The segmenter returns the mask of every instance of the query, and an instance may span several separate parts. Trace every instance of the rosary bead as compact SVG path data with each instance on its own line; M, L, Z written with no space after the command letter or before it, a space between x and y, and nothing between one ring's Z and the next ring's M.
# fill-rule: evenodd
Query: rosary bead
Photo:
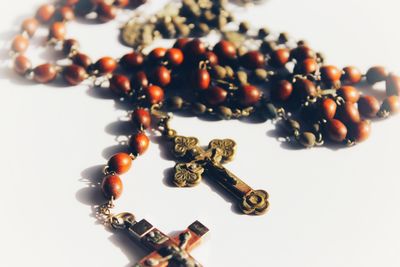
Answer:
M89 0L79 0L76 4L74 9L77 14L78 15L83 17L92 12L93 12L96 7L96 5L95 1Z
M337 142L341 142L345 140L348 131L346 126L339 120L335 119L332 119L327 122L326 128L328 136L331 140Z
M243 85L239 90L239 100L240 104L247 107L247 106L251 106L257 104L260 100L262 96L262 92L256 87L252 85Z
M208 104L214 106L224 103L228 95L228 92L224 89L218 86L213 86L213 87L205 91L205 98Z
M225 62L226 61L230 61L236 58L236 49L233 43L230 42L226 40L221 40L214 46L213 51L218 57L220 59Z
M338 89L337 91L337 95L343 98L346 102L357 103L360 97L360 93L359 92L355 87L347 85L348 86L343 86Z
M318 68L318 64L315 59L312 58L308 58L296 64L294 71L295 73L304 75L313 74L317 71Z
M28 18L23 21L21 28L21 30L26 32L28 35L32 37L34 35L38 28L39 24L38 20L34 18Z
M39 83L47 83L52 81L56 78L57 74L57 71L55 66L51 64L47 63L38 66L33 69L34 76L33 76L35 81Z
M396 95L391 95L384 99L381 108L382 109L389 112L393 114L399 112L400 108L400 104L399 97Z
M214 67L212 66L217 66L219 61L218 62L218 58L217 56L214 52L210 51L208 51L204 53L202 61L203 60L205 60L209 66Z
M183 50L185 46L190 40L189 38L178 38L174 44L173 47L179 49Z
M281 80L279 81L274 83L274 86L273 84L271 95L274 100L281 101L287 101L290 97L291 96L293 91L293 87L292 83L286 80Z
M344 84L355 84L359 83L362 79L362 75L361 71L357 68L353 66L350 66L343 68L343 73L341 78Z
M335 101L333 99L329 98L326 98L322 100L321 105L321 112L324 118L330 120L334 118L337 110L337 105Z
M120 60L120 65L124 68L128 70L140 68L143 65L144 61L144 57L142 53L138 52L132 52L123 56Z
M381 66L375 66L373 67L372 67L367 71L366 76L367 82L372 85L378 82L384 81L389 74L385 68Z
M164 101L164 91L161 87L154 85L152 85L144 88L144 92L148 100L148 101L151 105L159 103L163 101Z
M164 66L158 66L153 70L153 74L152 76L154 84L164 87L170 84L171 80L171 75L169 70Z
M294 59L298 62L301 62L305 60L310 58L315 59L316 56L314 51L309 47L305 45L299 45L299 46L293 49L290 53L290 57Z
M314 134L310 132L302 132L298 138L298 141L300 144L306 148L311 148L315 146L316 142L316 138Z
M148 57L150 61L155 62L162 60L165 57L167 50L168 49L161 47L153 49L149 54Z
M129 5L130 1L131 0L115 0L113 4L114 5L117 7L122 8L127 7Z
M50 30L49 37L58 40L64 40L66 35L66 30L65 23L61 22L55 22L51 25Z
M197 39L193 39L186 44L183 50L184 52L185 59L186 59L190 62L196 62L206 51L206 47L204 43L201 40Z
M73 63L77 65L81 66L86 69L87 69L92 65L92 61L89 56L85 55L87 54L78 53L71 58Z
M183 101L182 97L176 96L172 96L174 97L169 98L166 103L168 107L174 110L178 110L182 108L184 104L184 99Z
M69 6L63 6L59 8L60 9L56 11L55 16L55 20L60 21L70 21L74 20L75 16L74 10Z
M84 81L87 77L87 73L85 69L82 67L78 65L73 64L73 65L68 66L63 69L63 77L69 84L74 86L79 84Z
M29 41L25 36L21 35L17 35L13 40L11 47L14 52L18 53L22 53L26 51L28 49L29 45Z
M73 39L68 39L63 42L63 46L62 50L64 54L64 55L68 56L69 55L74 51L76 51L79 47L79 42L77 40Z
M295 83L294 84L294 94L298 99L302 101L307 100L307 98L311 97L313 98L317 96L318 92L316 87L314 83L311 81L307 79L296 79Z
M18 55L14 60L14 70L19 74L24 75L31 69L32 65L30 61L26 56L22 55Z
M192 80L193 86L197 89L201 90L205 90L209 88L211 81L211 77L209 73L206 69L198 69L196 70L195 70L192 76Z
M265 63L265 59L263 54L262 54L258 51L250 51L240 57L240 62L243 67L248 69L252 70L263 67Z
M99 20L102 22L107 22L113 20L117 15L117 9L115 6L108 4L104 2L100 2L97 7L96 10L96 12L98 16L98 20Z
M326 66L321 67L320 72L322 81L328 86L335 86L339 84L340 84L341 75L342 75L341 71L335 66L330 65L326 65Z
M129 78L124 75L116 74L115 74L111 77L110 82L110 89L115 93L118 95L127 95L132 92L131 88L131 84Z
M386 92L387 96L395 95L399 95L400 93L400 77L396 75L392 74L390 74L386 79Z
M129 141L129 147L133 150L131 151L135 154L141 155L145 153L149 146L149 139L145 133L141 132L138 133L133 135L132 135Z
M184 56L182 50L177 48L170 48L172 49L168 49L165 56L167 61L172 65L174 66L178 66L182 64L184 60Z
M367 95L365 96L361 96L358 102L358 107L361 114L362 115L366 117L375 117L378 112L380 108L380 106L379 101L373 96Z
M148 129L151 125L151 116L148 110L147 110L143 108L137 108L139 109L135 109L132 114L132 121L138 129L139 128Z
M371 131L371 125L370 121L366 120L364 120L357 123L353 124L349 127L349 138L357 142L362 142L366 140L370 135Z
M109 172L113 172L119 175L128 172L132 165L132 158L129 154L125 153L117 153L110 158L107 164Z
M131 81L131 85L134 90L137 90L141 88L145 88L148 87L149 83L146 73L144 71L140 71L136 73L135 73L132 78Z
M117 199L121 196L123 189L123 185L121 180L119 176L115 175L108 175L103 178L103 179L101 187L104 195L107 199Z
M49 22L52 18L55 12L55 6L51 4L45 4L41 6L40 6L38 10L37 9L36 17L40 22L45 23Z
M290 53L288 49L284 48L278 48L278 49L272 52L271 55L270 64L274 67L279 68L284 67L289 60L290 58Z
M104 57L100 59L95 63L95 69L98 70L99 74L102 75L112 73L117 68L117 64L116 60L110 57Z
M358 109L355 105L355 104L350 102L346 102L345 104L339 106L338 113L338 117L341 121L347 125L348 125L360 122L361 118L360 119L360 114Z

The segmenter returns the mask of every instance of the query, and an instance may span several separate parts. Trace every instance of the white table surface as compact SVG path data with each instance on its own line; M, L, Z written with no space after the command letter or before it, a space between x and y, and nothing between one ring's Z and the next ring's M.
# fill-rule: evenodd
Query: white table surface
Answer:
M266 189L270 193L271 209L266 215L257 217L237 214L231 202L219 193L218 187L205 182L193 189L178 189L167 185L165 175L175 162L163 157L162 147L153 143L148 152L134 163L132 171L123 176L125 191L118 203L118 211L132 211L140 218L146 218L164 232L169 233L184 229L197 218L211 229L200 247L192 253L204 266L343 267L400 267L400 177L399 172L400 116L385 121L374 123L372 136L367 142L349 149L290 150L271 137L274 128L270 123L254 124L235 121L210 122L191 117L177 117L172 124L181 134L198 136L203 144L216 137L231 137L238 142L238 152L235 160L227 166L253 187ZM115 149L115 135L123 133L117 119L125 114L115 107L113 100L97 97L84 85L70 88L44 85L32 85L16 78L5 66L7 43L24 17L31 15L43 0L13 0L0 2L0 39L1 43L0 102L1 133L0 144L0 266L131 266L146 253L124 234L105 230L92 216L91 205L99 200L99 192L89 187L87 180L98 176L99 167ZM268 25L273 31L286 31L297 38L304 38L315 48L325 53L329 62L341 66L353 64L364 70L374 64L381 64L400 74L399 2L392 0L340 0L332 1L310 0L270 0L263 5L239 12L240 17L251 18L253 24ZM69 27L69 35L80 38L84 50L94 58L106 55L118 57L130 49L119 44L117 27L123 22L123 18L105 25L85 25L74 23ZM28 51L37 63L54 56L39 48L39 56L32 50ZM167 1L157 1L151 3L153 11Z

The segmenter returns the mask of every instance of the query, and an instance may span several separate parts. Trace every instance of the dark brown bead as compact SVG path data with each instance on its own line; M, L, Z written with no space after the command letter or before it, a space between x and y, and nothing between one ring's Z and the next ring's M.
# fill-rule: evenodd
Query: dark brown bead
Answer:
M129 70L134 69L140 68L143 65L144 61L144 57L142 53L138 52L132 52L123 56L120 61L120 65L124 68Z
M239 90L239 101L241 105L246 106L250 106L254 105L259 102L262 96L262 91L261 93L260 89L255 86L251 85L243 85Z
M169 70L164 66L157 66L153 71L152 80L154 84L164 87L170 84L171 80L171 75Z
M327 121L326 129L328 136L331 140L337 142L341 142L345 140L348 131L346 126L339 120L335 119L334 119Z
M95 63L95 68L99 73L100 75L112 73L117 68L117 64L116 60L110 57L104 57L100 59Z
M337 95L343 98L346 102L357 103L360 97L360 93L359 92L355 87L347 85L348 86L343 86L338 89L337 91Z
M213 67L214 66L218 65L219 62L218 59L217 55L213 52L212 51L208 51L204 53L202 61L203 60L205 60L209 66Z
M56 11L55 16L55 20L60 21L70 21L74 19L75 18L75 14L73 9L69 6L68 5L58 8L60 9Z
M371 125L370 121L364 120L352 125L349 128L349 138L357 142L362 142L366 140L370 136L371 130Z
M142 132L139 132L139 133L132 135L129 141L129 146L134 154L142 155L143 154L146 152L149 146L149 143L150 141L146 134Z
M387 96L395 95L399 95L400 93L400 77L396 75L392 74L390 74L386 79L386 92Z
M205 91L205 98L208 104L214 106L224 103L228 95L228 92L224 89L218 86L213 86L213 87Z
M375 66L373 67L372 67L367 71L366 76L367 82L372 85L378 82L384 81L387 77L389 74L385 68L381 66Z
M88 56L85 54L79 53L75 55L72 58L73 63L77 65L81 66L87 70L90 65L91 67L92 61L89 56Z
M265 58L263 54L262 54L258 51L250 51L240 57L240 62L243 67L249 69L254 70L254 69L263 67L265 63Z
M316 56L314 51L309 47L305 45L300 45L292 50L290 53L290 57L294 59L296 59L297 62L301 62L305 60L310 58L315 59Z
M272 90L271 95L274 100L281 101L287 101L290 97L291 96L293 91L293 87L292 83L286 80L281 80L279 81L274 83Z
M21 28L21 30L26 32L28 35L32 37L36 32L39 26L39 23L37 19L33 18L28 18L23 21Z
M234 44L226 40L221 40L214 46L213 51L216 54L220 60L225 61L230 61L236 58L237 53Z
M79 47L79 42L77 40L73 39L68 39L63 42L63 52L66 56L70 55L73 51L76 51Z
M17 53L22 53L26 51L28 49L29 45L29 39L22 35L17 35L13 40L11 47L12 50Z
M340 83L341 76L342 74L340 69L339 69L335 66L329 65L325 65L327 66L323 66L320 68L321 78L324 83L330 86L333 85Z
M103 178L102 185L101 184L102 191L104 195L107 199L117 199L121 196L123 189L123 185L121 180L119 176L115 175L107 175L107 176Z
M385 98L382 104L382 108L381 109L388 111L393 114L399 112L400 110L400 103L399 98L397 95L393 95L391 96L387 96L389 97Z
M178 38L174 44L173 47L176 48L183 50L185 46L190 40L189 38Z
M132 158L129 154L125 153L117 153L110 158L107 164L109 172L113 172L120 175L125 173L128 172L132 165Z
M367 95L365 96L361 96L358 102L358 107L361 114L362 115L366 117L375 117L378 112L380 108L380 106L379 101L373 96Z
M206 69L199 69L195 71L194 72L191 78L192 84L195 88L201 90L205 90L209 88L211 81L211 77L209 73Z
M117 9L115 6L108 4L104 2L100 2L102 3L99 3L96 9L96 12L98 16L98 20L102 22L107 22L114 19L117 15Z
M300 100L307 100L308 97L316 97L318 92L317 93L317 89L314 83L311 81L307 79L296 79L296 80L294 84L294 95Z
M55 6L52 4L45 4L41 6L40 6L38 10L37 9L36 17L40 22L45 23L49 22L52 18L55 12Z
M284 48L279 48L271 53L271 55L270 64L274 67L279 68L284 67L289 60L290 58L290 53L288 49Z
M339 106L337 117L344 123L347 125L355 124L356 123L360 122L361 119L359 111L355 104L350 102L346 102L345 104Z
M155 62L160 61L164 58L167 51L167 49L162 47L159 47L154 49L149 53L148 57L150 61Z
M296 64L294 72L298 74L308 75L309 74L313 74L317 71L318 67L318 64L315 59L311 58L308 58Z
M74 9L77 15L81 16L85 16L90 13L94 11L95 11L96 5L95 1L87 0L79 0L78 4L77 2Z
M63 78L71 85L77 85L84 81L87 77L87 73L85 69L82 67L78 65L73 64L73 65L68 66L63 69Z
M111 77L110 82L110 89L115 93L119 95L127 95L132 92L131 88L131 84L129 78L124 75L116 74L115 74Z
M54 22L51 26L49 32L49 38L53 38L57 40L64 40L66 35L66 30L65 23L61 22Z
M135 109L132 114L132 121L135 125L135 126L139 128L148 129L151 125L151 116L148 110L147 110L143 108L137 108L139 109Z
M323 116L323 118L330 120L334 118L337 110L337 106L336 102L333 99L329 98L325 98L327 99L323 99L321 103L321 112Z
M55 66L51 64L47 63L48 64L43 64L38 66L33 69L34 76L34 80L37 82L42 83L47 83L54 80L55 79L57 75L57 71Z
M163 101L164 101L164 91L161 87L154 85L152 85L145 88L144 87L144 92L146 95L148 101L151 105L159 103Z
M26 56L22 55L18 55L14 60L14 70L19 74L24 75L31 69L32 65L30 61Z
M199 39L198 40L197 38L190 41L185 45L184 50L185 55L189 56L190 57L197 57L205 53L206 51L206 47L204 43Z
M168 49L165 56L167 61L173 66L178 66L182 64L184 60L184 55L181 49L175 48L170 48L172 49Z
M138 71L140 72L135 73L132 78L131 82L132 88L136 90L138 89L147 87L149 84L149 82L146 73L143 71Z
M353 66L350 66L343 68L343 73L341 78L343 83L346 84L351 84L351 85L359 83L362 79L362 75L361 71L357 68Z

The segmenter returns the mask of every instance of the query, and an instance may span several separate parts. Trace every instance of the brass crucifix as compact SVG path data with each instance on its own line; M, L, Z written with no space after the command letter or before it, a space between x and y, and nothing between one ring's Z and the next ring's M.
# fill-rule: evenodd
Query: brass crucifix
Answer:
M202 174L206 171L210 179L217 181L218 183L240 201L240 208L243 213L248 214L260 215L266 211L269 205L268 200L268 193L263 190L254 190L222 165L224 163L232 160L236 149L236 143L230 139L221 140L217 139L210 141L207 151L198 145L198 139L193 137L175 136L173 139L174 146L173 151L176 156L183 158L188 161L175 164L175 173L173 179L174 184L180 187L191 187L197 185L202 179Z

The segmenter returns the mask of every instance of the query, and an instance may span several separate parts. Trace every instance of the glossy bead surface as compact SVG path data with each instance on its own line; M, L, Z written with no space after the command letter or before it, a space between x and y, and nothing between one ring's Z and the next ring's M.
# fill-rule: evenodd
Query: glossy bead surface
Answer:
M183 50L185 59L186 59L190 62L194 62L198 60L202 54L203 55L206 51L206 47L204 43L201 40L197 39L193 39L186 44Z
M32 65L30 61L26 56L22 55L18 55L14 60L14 70L19 74L24 75L31 69Z
M273 67L280 68L285 66L289 61L290 57L290 53L288 49L284 48L279 48L271 53L271 56L270 63Z
M86 69L88 69L89 65L90 67L92 63L92 61L88 55L82 53L78 53L71 58L73 63L82 67Z
M343 73L341 78L344 84L351 84L351 85L359 83L362 79L362 75L361 71L357 68L353 66L349 66L344 68L343 69Z
M39 26L39 23L37 19L33 18L28 18L23 21L21 28L21 30L26 32L28 35L32 37L36 32Z
M165 56L166 60L173 66L178 66L182 64L184 60L184 55L181 49L176 48L175 48L168 49Z
M191 77L192 83L195 88L199 90L205 90L209 88L211 81L211 77L209 73L206 69L197 69L199 70L195 70Z
M13 40L11 46L11 48L14 52L19 53L25 52L28 49L29 45L29 39L22 35L17 35Z
M228 95L228 92L224 89L218 86L213 86L213 87L205 91L205 98L208 104L212 105L213 106L221 104L225 101Z
M143 108L137 108L139 109L135 109L132 114L132 121L135 125L138 129L139 128L143 127L143 129L148 129L151 125L151 116L148 110Z
M117 64L116 60L110 57L103 57L96 62L95 65L96 70L98 70L99 74L107 74L111 73L117 68Z
M209 66L213 67L214 66L218 65L219 61L217 56L214 52L210 51L206 51L203 55L202 61L203 60L205 60Z
M372 85L378 82L384 81L389 74L386 69L382 66L375 66L373 67L372 67L367 71L366 76L367 82Z
M337 110L337 106L336 102L333 99L329 98L325 98L327 99L323 99L321 103L321 112L323 116L323 118L330 120L334 118L335 115Z
M262 54L258 51L250 51L240 57L240 62L243 67L251 70L263 67L265 59L264 55Z
M77 85L79 84L87 78L87 74L86 70L82 67L78 65L73 64L64 68L62 73L64 80L68 82L71 85Z
M345 140L348 131L346 126L339 120L335 119L334 119L327 121L326 129L329 139L336 142L341 142Z
M55 6L51 4L45 4L41 6L40 6L38 10L37 9L36 17L40 22L45 23L49 22L52 18L55 12Z
M191 40L188 38L178 38L174 44L173 47L175 48L182 49L180 50L184 49L185 45Z
M359 92L355 87L347 85L348 86L343 86L338 89L337 92L338 96L342 97L346 102L357 103L360 97L360 93Z
M121 180L119 176L115 175L108 175L104 177L101 185L102 191L104 195L107 199L118 199L121 195L123 191L123 185Z
M61 22L54 22L50 27L49 33L49 37L58 40L64 40L66 35L66 30L65 23Z
M167 51L167 49L162 47L158 47L158 48L153 49L149 54L148 56L149 60L155 62L155 61L159 61L163 59Z
M132 76L131 83L132 88L136 90L138 89L147 87L149 84L149 82L146 74L144 71L140 71L136 73Z
M360 112L362 116L368 117L370 118L375 117L378 112L380 108L380 106L379 101L373 96L368 95L364 96L361 96L358 102L358 107Z
M218 57L219 59L224 60L231 60L236 58L236 49L234 45L230 42L226 40L221 40L214 46L213 51Z
M371 132L371 123L368 121L367 120L363 120L358 123L354 124L349 127L349 138L357 142L362 142L366 140L370 136Z
M293 90L293 86L292 83L286 80L281 80L279 81L274 83L272 90L271 95L274 100L281 101L285 101L289 99L292 94Z
M294 84L294 93L296 97L300 100L305 100L309 97L316 97L317 95L317 89L314 83L311 81L307 79L296 79L295 83Z
M304 75L313 74L318 70L318 65L315 59L311 58L308 58L296 64L294 71L295 73Z
M361 118L360 119L360 114L358 109L355 105L354 103L348 102L344 104L339 106L338 113L338 117L341 121L347 125L348 125L360 122Z
M102 2L100 3L99 3L96 9L96 12L98 16L98 20L99 20L102 22L107 22L114 19L117 15L117 9L115 6Z
M129 146L134 154L142 155L143 154L146 152L149 146L149 139L145 133L141 132L138 133L133 135L132 135L129 141Z
M57 74L57 71L55 66L47 63L48 64L43 64L38 66L33 69L34 76L33 76L35 81L41 83L47 83L52 81L56 78Z
M157 66L153 71L152 80L154 84L164 87L170 84L171 80L171 75L169 70L164 66Z
M386 92L387 96L396 95L400 95L400 77L396 75L392 74L390 74L386 79Z
M108 168L108 171L113 172L117 174L123 174L127 172L128 172L132 165L132 158L129 154L125 153L117 153L110 158L107 164Z
M250 106L254 105L260 101L262 94L261 90L255 86L251 85L243 85L239 90L239 101L241 105L246 106Z
M152 85L145 88L144 87L144 91L146 95L147 101L151 104L156 104L161 102L164 101L164 91L161 87L154 85Z
M400 103L399 96L395 95L393 95L384 99L383 103L382 104L382 108L384 108L387 112L388 110L391 114L398 113L400 110Z
M74 19L75 18L75 14L73 9L69 6L63 6L59 8L55 14L55 20L60 21L70 21Z
M329 65L325 65L327 66L322 66L320 70L321 76L322 81L328 85L333 85L340 81L341 77L342 74L340 69L339 69L335 66Z
M315 52L309 47L305 45L300 45L292 50L290 53L291 58L297 59L296 60L297 62L301 62L309 58L314 59L315 57Z
M118 74L115 74L111 77L110 82L110 89L115 93L119 95L128 95L131 91L131 84L129 79L127 76Z
M120 61L120 65L124 68L129 70L132 69L136 69L142 66L144 62L144 57L142 53L138 52L132 52L123 56Z

